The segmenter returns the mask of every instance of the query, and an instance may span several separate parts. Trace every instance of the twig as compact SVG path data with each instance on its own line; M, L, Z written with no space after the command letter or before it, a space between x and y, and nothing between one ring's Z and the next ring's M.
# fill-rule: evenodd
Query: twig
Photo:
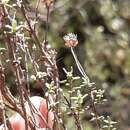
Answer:
M35 21L39 20L38 19L38 9L40 4L40 0L37 0L36 6L35 9ZM36 25L35 23L34 28L34 32L36 28L35 24Z
M28 122L27 115L24 103L24 98L23 91L24 93L23 89L24 85L23 87L23 81L22 81L24 77L24 74L21 73L23 73L21 70L19 63L17 61L19 60L16 58L14 47L15 39L16 38L13 38L13 42L11 47L13 54L13 61L17 62L15 64L14 65L14 69L15 71L18 84L18 88L20 96L21 105L23 110L25 122L25 129L28 130ZM20 74L22 74L22 78L21 78Z
M45 36L44 41L45 39L45 45L47 43L47 39L49 26L49 20L50 8L49 6L46 7L47 11L46 20L46 25Z

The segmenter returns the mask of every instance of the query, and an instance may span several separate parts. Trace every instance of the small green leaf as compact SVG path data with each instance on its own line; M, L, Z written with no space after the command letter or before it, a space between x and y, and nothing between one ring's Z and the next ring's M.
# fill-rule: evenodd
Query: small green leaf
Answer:
M14 19L13 18L12 25L12 32L16 32L17 30L17 21Z

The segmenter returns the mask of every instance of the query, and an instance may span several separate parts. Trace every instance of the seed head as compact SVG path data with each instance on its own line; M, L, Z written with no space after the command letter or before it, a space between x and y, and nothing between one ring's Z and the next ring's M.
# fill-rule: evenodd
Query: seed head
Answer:
M62 38L65 40L65 45L68 47L74 47L78 44L77 35L73 33L70 33L66 35Z

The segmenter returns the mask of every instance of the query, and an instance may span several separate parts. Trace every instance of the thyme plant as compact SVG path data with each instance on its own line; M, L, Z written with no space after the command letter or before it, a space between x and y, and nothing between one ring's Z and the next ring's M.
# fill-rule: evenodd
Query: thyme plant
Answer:
M64 113L72 116L74 120L75 124L77 130L83 130L82 124L82 120L81 115L88 111L92 108L92 120L95 120L96 124L98 130L115 130L114 125L116 122L112 121L110 117L106 118L98 114L96 104L101 104L104 100L104 90L96 88L94 84L90 80L84 69L78 59L76 53L75 55L74 47L78 45L77 35L70 33L64 36L63 38L67 47L70 48L71 52L81 76L73 77L73 68L68 72L64 67L63 69L66 75L66 79L64 81L60 81L59 76L60 74L57 67L56 60L56 51L51 46L48 40L49 24L51 24L50 18L51 9L55 4L55 0L37 0L37 4L35 6L35 14L33 20L29 16L30 6L27 0L1 0L0 5L0 17L1 35L3 39L3 46L5 47L0 48L0 106L2 120L0 121L4 124L5 128L12 130L6 111L7 108L20 114L24 118L25 122L25 130L29 130L29 125L32 130L37 130L36 123L31 121L35 119L28 118L27 113L25 107L25 102L27 101L31 110L33 116L34 112L34 108L31 103L29 98L32 94L31 93L31 87L30 82L34 83L34 86L42 91L42 96L46 99L47 105L49 101L48 109L52 109L54 114L54 121L53 130L67 130L66 124L63 117ZM46 10L45 29L43 39L38 37L39 14L38 10L40 3L43 4ZM5 73L8 68L11 72L13 81L15 85L17 93L17 96L14 96L11 92L9 84L5 83L9 76ZM68 93L66 94L65 90L61 87L61 83L68 87ZM90 103L89 105L83 106L83 103L87 100L85 99L89 99ZM64 104L66 110L63 114L61 108ZM51 130L47 125L46 129ZM21 19L17 19L20 14ZM78 81L78 85L74 83ZM86 93L83 92L84 89ZM48 123L48 120L45 121ZM33 118L34 116L30 117Z

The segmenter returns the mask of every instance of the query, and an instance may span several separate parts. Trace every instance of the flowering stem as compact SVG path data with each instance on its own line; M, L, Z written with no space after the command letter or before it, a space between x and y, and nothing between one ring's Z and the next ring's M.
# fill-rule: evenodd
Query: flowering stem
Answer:
M90 79L89 78L86 74L84 70L77 57L73 49L73 47L71 47L71 51L74 58L77 66L79 70L82 75L87 81L89 87L91 87ZM93 111L95 114L96 119L96 123L98 130L100 130L100 125L98 120L98 116L95 105L94 100L94 98L91 92L91 97L92 103Z
M87 76L84 70L77 57L72 47L71 46L71 51L74 58L77 66L79 70L83 77L87 80L89 86L90 82L89 77Z

